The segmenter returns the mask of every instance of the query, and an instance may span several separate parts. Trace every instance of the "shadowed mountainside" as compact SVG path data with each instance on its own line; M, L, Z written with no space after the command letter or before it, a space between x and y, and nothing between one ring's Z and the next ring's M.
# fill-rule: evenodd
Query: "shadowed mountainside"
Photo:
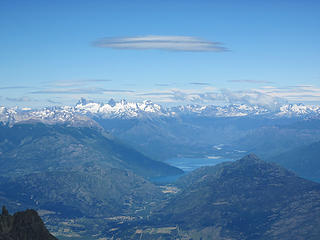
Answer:
M148 181L147 177L153 177L180 174L181 170L161 162L156 161L149 158L131 148L124 145L99 129L83 127L70 127L63 125L47 125L40 123L21 123L11 126L0 126L0 179L0 198L11 210L20 210L21 206L31 208L49 210L64 216L82 216L91 217L108 216L131 213L138 209L144 209L145 205L162 197L161 189Z
M0 163L1 165L0 174L13 176L12 175L32 173L36 171L59 170L92 171L108 168L117 168L132 171L139 175L146 177L166 176L180 174L181 170L158 161L153 160L131 148L121 143L104 132L96 128L78 127L70 127L63 125L47 125L40 123L29 123L27 124L17 124L11 127L4 125L0 126Z
M107 169L95 174L64 171L57 171L37 173L30 174L14 178L2 179L0 184L0 188L8 206L17 208L18 204L29 208L44 209L55 212L60 216L71 217L94 217L109 216L130 213L132 214L135 210L142 208L148 203L157 199L161 199L162 195L160 189L144 179L130 172L117 169Z
M2 208L2 213L0 216L0 240L58 240L54 236L49 233L40 217L39 216L36 211L30 209L22 212L16 212L13 216L9 214L5 207Z

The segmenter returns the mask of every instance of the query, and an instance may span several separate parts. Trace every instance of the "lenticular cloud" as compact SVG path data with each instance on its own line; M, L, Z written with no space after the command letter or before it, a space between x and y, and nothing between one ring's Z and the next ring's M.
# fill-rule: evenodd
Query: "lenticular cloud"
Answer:
M157 36L149 35L151 36L129 37L116 37L104 38L95 42L94 41L94 46L103 48L126 49L135 49L142 50L151 49L155 49L171 51L183 51L206 52L222 52L228 50L220 45L222 44L218 42L208 41L196 37L184 36Z

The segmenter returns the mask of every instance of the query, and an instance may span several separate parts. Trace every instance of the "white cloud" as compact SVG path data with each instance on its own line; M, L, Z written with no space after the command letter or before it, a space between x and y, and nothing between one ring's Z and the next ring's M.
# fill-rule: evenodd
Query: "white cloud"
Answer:
M279 88L275 87L271 88L271 87L267 88L255 89L255 91L269 95L273 97L277 97L285 99L293 103L307 103L305 104L312 103L320 103L320 88L310 85L304 85L302 86L295 86L281 87Z
M207 87L202 89L194 90L172 89L166 91L156 92L152 92L140 94L141 96L146 97L152 100L160 102L164 102L180 104L243 104L258 105L266 107L270 109L274 110L278 108L282 105L288 101L280 97L268 95L268 94L260 92L254 90L240 91L234 91L226 89L221 89L211 88Z
M115 37L105 38L94 42L94 46L103 48L126 49L137 49L141 50L152 49L157 49L171 51L183 51L206 52L221 52L228 51L228 49L222 46L220 42L216 42L200 39L202 38L187 36L167 36L151 35L146 36L126 37Z
M235 103L243 104L258 105L266 107L266 108L274 110L279 108L283 104L287 103L286 99L283 98L278 96L274 96L261 92L253 90L241 91L231 91L226 89L222 89L224 90L221 90L222 96L224 98L226 102L234 104Z

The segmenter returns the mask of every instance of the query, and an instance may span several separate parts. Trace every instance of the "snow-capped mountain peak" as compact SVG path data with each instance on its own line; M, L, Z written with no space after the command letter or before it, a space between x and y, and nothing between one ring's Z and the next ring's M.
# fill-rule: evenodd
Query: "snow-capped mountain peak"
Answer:
M300 103L301 104L287 104L280 107L280 110L278 114L280 116L300 116L311 115L313 116L320 115L320 106L309 105L305 105Z
M91 102L84 99L80 100L75 107L75 111L80 113L89 115L93 114L98 115L101 117L110 118L125 118L142 117L146 114L153 113L159 115L166 115L166 110L159 105L153 103L149 100L146 100L140 103L131 102L127 102L127 101L123 99L117 102L112 99L111 98L107 104Z
M36 109L24 108L21 109L17 108L12 108L0 107L0 122L7 123L11 125L20 122L39 121L48 124L63 123L67 123L71 125L78 126L84 125L87 126L91 126L98 125L88 117L82 114L76 113L72 107L66 106L61 107L48 107L40 109Z

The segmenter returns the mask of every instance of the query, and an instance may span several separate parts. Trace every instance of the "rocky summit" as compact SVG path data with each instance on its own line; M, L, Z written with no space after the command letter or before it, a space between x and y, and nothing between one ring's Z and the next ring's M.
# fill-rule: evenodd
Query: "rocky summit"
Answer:
M13 215L14 216L10 215L5 207L2 208L2 213L0 216L0 240L58 240L54 236L49 233L45 226L43 222L36 211L28 209L28 210L22 212L18 212Z

